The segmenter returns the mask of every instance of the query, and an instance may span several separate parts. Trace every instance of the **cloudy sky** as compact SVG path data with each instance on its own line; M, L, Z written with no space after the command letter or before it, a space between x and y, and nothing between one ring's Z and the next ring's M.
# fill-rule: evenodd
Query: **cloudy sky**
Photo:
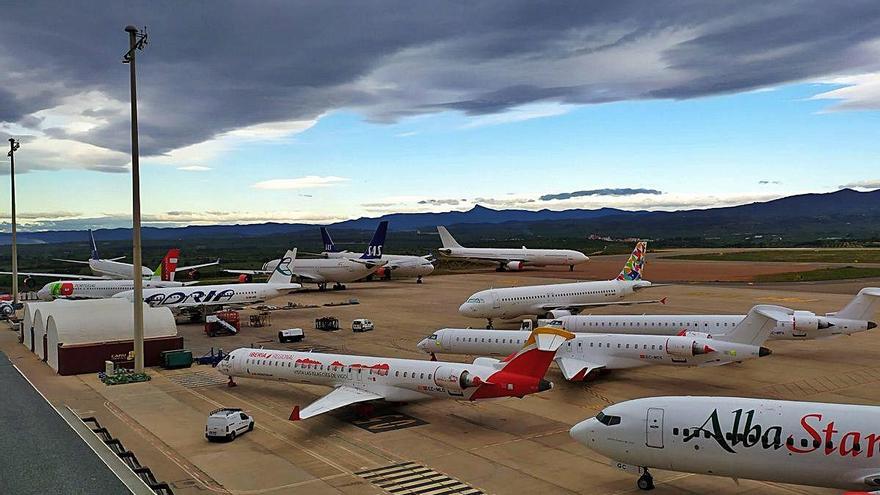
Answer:
M827 192L843 187L880 188L880 1L817 2L541 2L504 0L475 2L121 2L19 2L5 5L0 22L0 138L18 137L22 144L16 163L20 221L34 228L125 225L130 211L128 69L120 60L127 47L126 24L147 25L150 43L138 57L143 208L145 222L165 224L301 221L318 223L399 211L439 211L483 205L491 207L673 209L737 204L803 192ZM0 188L0 214L8 217L8 188ZM8 158L0 168L8 176Z

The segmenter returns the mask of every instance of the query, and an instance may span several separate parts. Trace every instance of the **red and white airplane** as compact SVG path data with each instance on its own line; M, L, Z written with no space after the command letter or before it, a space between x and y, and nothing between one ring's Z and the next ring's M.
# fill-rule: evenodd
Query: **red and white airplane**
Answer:
M553 384L543 378L558 348L574 335L561 329L541 327L532 332L522 349L504 359L478 358L472 364L378 357L246 348L235 349L217 365L217 370L231 378L242 377L316 384L331 386L334 390L301 410L297 405L289 416L291 420L304 419L352 404L381 400L393 402L407 402L438 398L472 401L505 397L521 397L551 389Z
M636 399L609 406L594 417L575 425L570 432L571 436L591 449L613 460L611 464L619 469L639 476L637 486L645 491L654 488L653 477L647 469L653 468L691 473L823 487L866 493L880 494L880 483L880 407L856 405L786 401L730 397L671 396Z

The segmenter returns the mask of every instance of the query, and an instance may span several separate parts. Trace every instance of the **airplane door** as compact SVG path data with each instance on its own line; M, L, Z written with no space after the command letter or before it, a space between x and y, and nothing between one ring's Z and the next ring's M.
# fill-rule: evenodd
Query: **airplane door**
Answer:
M500 303L500 299L498 297L496 292L492 291L490 291L491 296L493 305L493 309L500 309L501 305Z
M646 425L646 446L654 448L663 448L663 423L664 409L660 408L650 408L647 410Z

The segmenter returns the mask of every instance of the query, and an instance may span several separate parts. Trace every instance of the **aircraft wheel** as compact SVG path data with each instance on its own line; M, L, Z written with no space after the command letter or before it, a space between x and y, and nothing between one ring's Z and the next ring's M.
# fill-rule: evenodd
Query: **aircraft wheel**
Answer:
M645 473L638 479L637 484L638 488L645 491L652 490L655 488L653 481L653 477L649 474Z

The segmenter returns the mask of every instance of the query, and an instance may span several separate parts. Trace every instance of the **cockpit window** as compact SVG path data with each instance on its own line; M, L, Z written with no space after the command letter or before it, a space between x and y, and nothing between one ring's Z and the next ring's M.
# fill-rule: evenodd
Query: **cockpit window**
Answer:
M483 303L483 299L475 297L474 297L467 299L467 303L478 304L479 304Z
M224 361L229 361L231 356L232 355L228 354L221 360Z
M561 328L563 327L563 323L562 320L552 320L549 324L550 327L556 327Z
M428 337L429 340L437 340L438 336L435 334L433 334Z
M601 423L607 426L613 426L621 423L621 416L608 415L603 412L600 412L596 415L596 419Z

